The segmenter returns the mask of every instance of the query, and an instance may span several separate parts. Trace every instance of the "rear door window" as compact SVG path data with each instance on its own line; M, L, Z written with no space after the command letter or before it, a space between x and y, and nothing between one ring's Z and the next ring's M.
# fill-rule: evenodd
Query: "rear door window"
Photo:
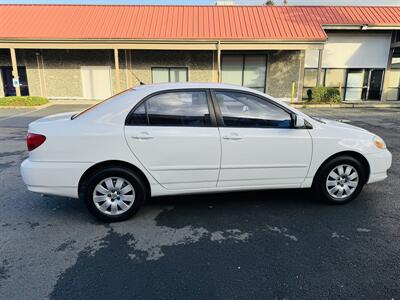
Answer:
M199 127L211 126L207 93L204 91L174 91L155 95L147 99L140 105L136 108L127 125L138 125L161 126L176 126Z

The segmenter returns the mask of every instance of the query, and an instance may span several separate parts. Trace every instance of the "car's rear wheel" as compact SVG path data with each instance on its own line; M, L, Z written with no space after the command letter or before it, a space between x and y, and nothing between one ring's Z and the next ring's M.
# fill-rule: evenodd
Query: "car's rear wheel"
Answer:
M125 168L117 167L107 167L89 177L83 190L83 197L89 210L94 216L103 221L110 222L114 222L126 220L135 214L144 202L146 195L146 188L140 177L130 170Z
M366 169L359 160L350 156L341 156L332 159L323 165L317 174L313 184L313 189L318 197L322 200L335 204L342 204L347 203L355 199L361 191L366 181L367 176Z

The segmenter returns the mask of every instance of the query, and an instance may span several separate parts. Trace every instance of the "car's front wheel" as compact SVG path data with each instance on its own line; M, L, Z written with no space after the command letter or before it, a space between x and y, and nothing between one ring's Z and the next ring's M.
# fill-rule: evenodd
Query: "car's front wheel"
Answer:
M83 197L90 212L96 217L103 221L110 222L122 221L128 219L136 213L144 202L146 195L146 189L140 177L130 170L125 168L117 167L107 167L91 176L86 183L83 192Z
M361 191L366 181L367 176L365 168L360 161L353 157L349 156L342 156L334 158L321 167L317 174L313 184L313 188L319 198L328 202L335 204L343 204L351 201L355 199Z

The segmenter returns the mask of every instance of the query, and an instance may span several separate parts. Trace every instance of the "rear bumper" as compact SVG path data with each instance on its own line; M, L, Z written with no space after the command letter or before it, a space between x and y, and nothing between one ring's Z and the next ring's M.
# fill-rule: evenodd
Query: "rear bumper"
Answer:
M391 167L392 161L392 155L387 149L373 154L366 155L366 157L369 163L370 167L370 174L369 179L367 183L371 183L383 180L387 177L387 170Z
M84 172L92 165L92 163L60 162L34 162L29 159L24 160L20 168L22 177L24 182L30 191L47 194L76 198L78 198L78 187L79 181Z

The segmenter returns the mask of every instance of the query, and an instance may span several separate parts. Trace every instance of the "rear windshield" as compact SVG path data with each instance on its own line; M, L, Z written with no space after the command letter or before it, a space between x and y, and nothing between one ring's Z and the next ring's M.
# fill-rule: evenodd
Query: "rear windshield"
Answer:
M71 118L71 120L73 120L86 113L94 108L99 106L111 100L112 100L118 96L123 94L129 91L134 90L130 88L130 89L125 90L112 96L111 97L104 100L89 107L78 113L73 115Z

